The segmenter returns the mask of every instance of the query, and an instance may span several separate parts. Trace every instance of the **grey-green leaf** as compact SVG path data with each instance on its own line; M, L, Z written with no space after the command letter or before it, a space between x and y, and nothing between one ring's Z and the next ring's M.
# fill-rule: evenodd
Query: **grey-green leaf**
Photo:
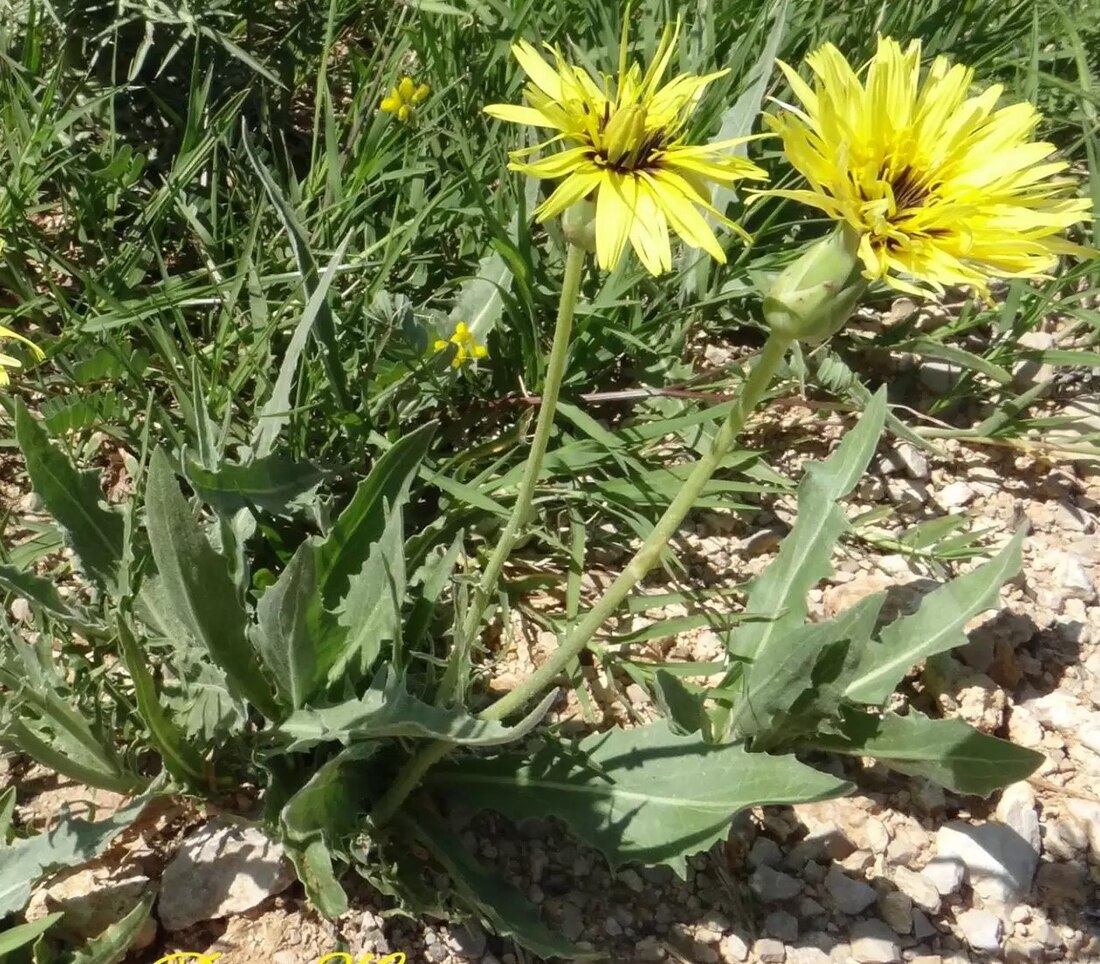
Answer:
M116 836L135 821L148 802L142 798L102 821L91 822L72 817L67 811L62 813L56 827L49 832L18 840L7 846L0 847L0 917L21 911L30 899L32 884L58 869L75 867L101 854Z
M63 916L64 912L57 912L46 916L34 921L17 925L0 933L0 960L3 960L5 955L32 942L46 931Z
M505 755L490 759L466 758L438 766L429 779L432 785L455 794L465 805L494 809L517 821L553 816L567 823L576 835L605 854L613 866L628 862L667 863L684 876L687 857L726 837L732 816L746 807L820 800L850 792L849 784L799 763L794 757L748 752L742 744L707 744L699 735L679 736L662 720L645 726L593 734L574 747L551 743L533 757Z
M879 643L867 647L845 694L852 702L880 705L886 701L898 683L916 662L963 644L966 640L963 627L976 615L997 605L999 592L1004 582L1019 572L1022 563L1021 550L1025 532L1021 529L993 559L937 589L924 598L916 612L897 620L881 632Z
M149 917L155 896L154 892L149 892L125 915L87 943L71 957L67 964L116 964L123 959Z
M97 473L76 470L65 455L51 444L43 427L34 419L21 401L15 398L15 422L16 436L34 489L63 531L67 542L76 554L85 573L101 589L108 590L118 584L124 545L124 521L121 515L102 504L103 498Z
M743 623L731 636L729 648L733 655L754 660L772 643L782 647L785 633L802 624L807 611L806 597L809 590L830 573L832 549L848 524L838 501L853 489L865 471L873 455L882 431L886 410L885 390L880 390L871 400L856 426L844 438L834 453L823 462L810 464L798 489L798 514L796 523L783 542L776 558L753 584L746 603L746 612L753 614L776 614L771 621Z
M464 848L460 840L436 815L420 807L412 816L398 818L404 830L416 835L446 870L458 893L475 912L489 922L497 933L512 938L529 950L543 958L559 957L571 961L594 959L603 955L583 953L562 936L549 929L539 918L537 910L523 894L496 874L482 867Z
M288 751L306 750L322 742L337 741L345 744L388 737L439 739L462 745L494 746L513 741L528 734L545 714L554 698L550 693L533 711L512 727L493 721L483 721L471 716L462 708L441 708L424 703L408 693L403 679L389 667L380 670L363 696L329 707L303 709L291 714L274 732L290 739Z
M174 472L164 452L157 448L151 459L146 494L147 530L152 551L163 585L167 601L175 616L224 671L232 692L250 701L270 720L281 715L246 632L246 613L238 596L225 559L212 548L179 488Z
M314 546L307 540L301 544L275 584L266 591L257 604L258 631L257 645L265 665L274 678L280 694L291 708L298 709L314 694L321 679L321 667L333 660L320 658L318 643L321 637L324 615L317 584Z
M168 716L162 706L153 680L147 667L145 656L124 617L119 615L117 625L121 656L133 682L138 712L149 731L151 740L161 755L166 770L185 786L202 789L207 783L203 761L196 748L191 745L182 731Z
M745 672L742 692L731 717L730 728L733 738L769 737L779 718L785 717L807 688L814 686L813 671L816 662L831 645L841 643L860 652L868 645L879 613L885 600L885 593L879 593L866 598L832 620L801 625L784 634L782 644L766 648Z
M345 750L321 766L305 785L284 805L279 818L283 839L301 881L314 905L327 916L335 917L347 912L347 897L333 870L331 849L356 830L371 785L365 764L375 747L360 744Z
M1040 753L982 733L959 719L935 720L912 711L907 715L886 714L881 716L855 711L847 711L836 735L820 735L807 743L817 748L850 755L872 757L903 773L926 778L956 792L986 796L1000 788L1028 777L1043 763L1044 756Z
M296 501L315 491L325 475L310 462L301 462L277 455L270 455L242 464L224 464L212 471L191 460L186 465L187 477L198 496L205 502L227 515L254 506L276 515L289 515Z

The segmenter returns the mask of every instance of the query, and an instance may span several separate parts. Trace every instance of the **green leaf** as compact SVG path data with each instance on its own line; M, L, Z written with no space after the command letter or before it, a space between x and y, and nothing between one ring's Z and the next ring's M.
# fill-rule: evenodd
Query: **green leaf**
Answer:
M104 506L98 473L87 471L78 472L66 456L51 444L43 428L30 414L20 399L15 398L15 423L16 435L34 490L42 499L47 509L63 530L67 542L79 559L82 569L97 586L106 591L118 584L124 547L124 520L120 514Z
M809 590L831 572L831 555L836 542L847 527L847 521L838 501L853 489L865 471L873 455L881 434L886 411L886 398L884 388L872 398L855 428L846 435L834 453L823 462L810 464L798 489L798 519L783 542L776 558L752 584L745 607L747 613L774 617L769 621L745 623L732 634L729 645L731 654L756 661L770 645L783 646L786 633L802 624L807 611L806 596Z
M171 775L185 785L197 789L205 787L207 783L203 761L197 750L188 742L186 736L165 713L160 703L155 684L147 668L146 659L123 616L119 615L117 625L120 653L133 682L138 712L149 731L151 740L161 756L165 767Z
M1021 529L994 558L968 573L960 576L924 597L916 612L897 620L881 632L879 643L868 646L844 694L853 702L878 705L884 703L912 666L919 661L965 643L964 627L974 616L997 605L1000 589L1005 582L1019 572L1022 563L1021 551L1025 530Z
M347 629L343 643L328 671L329 680L334 680L348 676L356 680L364 679L380 655L384 643L396 641L400 634L402 604L406 590L405 542L401 504L395 510L384 504L385 526L380 536L371 546L363 569L351 579L337 617L337 624Z
M62 811L57 826L49 832L18 840L0 849L0 917L21 911L30 900L32 884L57 870L77 867L102 853L116 836L134 822L149 801L142 798L103 821L91 822L71 817L67 810Z
M834 619L818 623L807 623L785 633L782 646L770 646L745 670L743 690L730 719L730 730L735 738L762 737L763 745L771 745L778 734L778 722L789 718L790 711L806 690L820 687L824 681L813 677L818 660L829 659L838 644L842 644L846 653L853 650L859 653L867 646L886 597L885 593L878 593L864 599ZM842 694L839 690L833 694L838 706Z
M1044 756L1040 753L982 733L959 719L935 720L912 711L905 717L890 713L881 716L850 710L845 713L837 735L820 735L806 742L815 748L857 756L872 757L903 773L926 778L958 793L987 796L995 790L1028 777L1043 763Z
M493 746L513 741L528 734L544 716L556 695L551 693L529 714L512 727L493 721L483 721L471 716L462 708L441 708L422 702L408 693L403 678L386 666L377 673L370 687L362 697L324 708L309 707L292 713L274 732L291 740L287 751L306 750L321 742L338 741L344 744L387 737L438 739L461 745Z
M307 540L301 544L277 581L266 591L257 604L258 631L257 646L265 665L274 678L282 700L293 709L299 709L312 696L323 679L322 669L333 662L336 657L322 657L318 651L324 615L317 584L314 546Z
M34 604L66 622L81 621L81 617L69 607L59 594L54 580L48 579L9 565L0 564L0 587L24 597Z
M437 766L428 782L451 792L466 805L494 809L517 821L553 816L566 822L576 835L605 854L613 866L628 862L667 863L682 876L686 873L686 857L727 836L731 817L744 808L761 805L815 801L847 793L851 785L799 763L794 757L749 753L742 744L708 744L698 735L678 736L664 720L644 726L593 734L574 746L550 743L535 756L500 756L492 759L466 758Z
M496 933L513 939L541 958L559 957L571 961L595 959L604 955L582 952L563 937L543 924L536 909L521 892L494 873L481 866L464 848L457 836L437 816L420 807L412 816L402 816L398 818L403 829L419 838L448 873L457 892L476 914L488 922Z
M151 459L146 494L147 530L152 551L170 607L179 621L225 672L231 692L247 699L269 719L277 719L280 713L246 632L246 615L231 578L226 560L211 547L180 490L167 456L158 447Z
M702 731L707 722L705 710L705 692L689 685L671 673L659 668L654 675L654 692L663 716L667 718L673 730L681 734L689 734Z
M319 584L326 608L334 611L346 595L350 579L362 570L372 545L383 536L389 514L397 511L407 500L410 485L427 453L438 424L431 422L402 437L375 464L366 478L359 485L351 502L338 518L328 534L318 547L317 571Z
M63 916L63 912L57 912L31 922L24 923L8 929L0 933L0 960L5 955L32 942L46 931Z
M358 829L371 783L365 762L376 751L374 746L360 744L345 750L321 766L305 785L293 795L280 812L279 821L287 851L312 903L326 916L337 917L348 910L347 896L334 875L330 851Z
M186 466L187 477L196 493L203 501L228 515L240 510L257 507L277 516L290 515L294 503L315 491L325 474L311 463L297 461L277 455L270 455L241 465L223 464L213 471L189 460Z
M149 918L155 897L155 893L146 893L141 899L126 915L89 941L69 958L67 964L116 964L126 956L127 952Z

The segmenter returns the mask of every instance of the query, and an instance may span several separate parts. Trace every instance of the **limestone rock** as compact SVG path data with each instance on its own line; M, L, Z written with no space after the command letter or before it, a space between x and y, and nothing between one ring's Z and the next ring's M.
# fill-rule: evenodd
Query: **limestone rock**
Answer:
M291 869L280 845L271 840L258 829L218 816L185 840L163 874L158 913L163 924L170 931L179 930L201 921L216 919L250 910L269 897L287 888L293 880Z

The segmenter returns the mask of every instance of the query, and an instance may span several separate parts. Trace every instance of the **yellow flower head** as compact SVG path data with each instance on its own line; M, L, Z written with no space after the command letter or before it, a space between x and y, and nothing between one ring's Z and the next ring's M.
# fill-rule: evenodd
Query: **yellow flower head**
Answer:
M1067 227L1084 219L1092 207L1088 200L1065 196L1074 188L1072 180L1056 177L1068 165L1050 159L1055 146L1030 139L1041 117L1029 102L995 107L1003 89L995 85L971 97L973 70L938 57L922 79L920 41L912 41L905 50L893 39L882 38L862 80L836 48L828 43L806 58L815 77L813 89L786 64L780 64L802 108L789 106L777 116L766 115L767 124L781 136L788 159L810 184L806 190L764 192L802 201L853 227L860 235L859 253L867 276L912 293L941 292L946 285L968 286L987 298L990 277L1037 277L1053 269L1060 253L1093 253L1058 237Z
M671 267L669 226L689 244L724 262L724 253L700 208L745 237L743 230L712 207L709 180L726 186L744 178L765 179L765 173L754 164L726 150L751 138L694 146L685 143L685 130L705 87L728 70L702 76L683 74L661 84L676 46L679 26L666 28L651 65L644 73L638 64L627 65L627 35L624 21L617 80L605 75L597 81L586 69L567 63L560 52L548 46L554 67L529 43L519 42L511 50L530 80L524 91L529 106L494 104L484 108L492 117L558 131L543 147L560 141L565 149L530 164L523 161L528 151L512 152L510 168L538 178L565 178L535 213L540 222L591 196L595 201L595 250L600 267L611 269L619 262L628 240L647 269L656 276Z
M488 351L485 345L478 343L473 333L465 322L458 322L452 335L449 339L437 339L434 343L434 350L438 352L447 350L453 346L455 350L454 357L451 362L451 366L456 369L460 367L465 363L482 359L488 356Z
M400 122L407 122L411 117L415 107L425 100L431 94L429 85L422 83L418 85L406 74L401 80L380 103L380 109L385 112L394 114Z
M43 358L44 354L41 349L27 338L0 324L0 341L7 339L18 341L28 347L37 360ZM6 368L19 368L23 366L18 359L4 353L0 352L0 387L9 384L10 379Z

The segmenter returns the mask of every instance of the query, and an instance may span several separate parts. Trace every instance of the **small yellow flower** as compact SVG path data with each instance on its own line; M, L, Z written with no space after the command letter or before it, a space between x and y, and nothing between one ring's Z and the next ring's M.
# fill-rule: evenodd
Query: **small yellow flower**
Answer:
M27 338L0 324L0 340L9 339L17 341L28 347L37 360L43 358L44 354L41 349ZM4 353L0 352L0 387L9 384L10 379L6 368L21 368L22 364L18 359Z
M561 142L564 149L529 164L522 160L530 151L513 151L509 168L537 178L564 179L535 213L540 222L555 216L587 198L595 200L595 248L599 266L610 271L619 262L628 240L651 275L671 269L670 230L724 264L725 254L700 209L746 238L745 232L712 206L709 181L728 186L742 179L766 179L765 171L728 150L753 138L737 138L718 143L690 146L684 134L705 88L727 70L701 76L684 74L661 83L676 48L679 25L665 29L652 63L644 73L638 63L628 66L627 29L624 21L617 78L595 79L586 69L567 63L559 51L547 46L556 66L552 66L529 42L514 44L512 52L530 80L524 91L529 106L493 103L484 110L497 119L554 130L555 135L539 148Z
M473 333L465 322L458 322L452 335L449 339L437 339L434 343L434 350L438 352L447 350L453 346L455 350L454 357L451 362L451 366L456 369L460 367L465 363L482 359L487 357L488 351L485 345L478 343Z
M429 85L422 83L418 85L406 74L401 80L380 103L380 109L384 112L394 114L400 122L406 122L411 118L415 107L425 100L431 94Z
M990 278L1035 277L1051 272L1060 254L1096 254L1059 237L1066 228L1088 217L1091 201L1070 196L1075 182L1059 175L1068 165L1051 159L1055 146L1030 140L1041 116L1029 102L995 107L1003 89L998 84L972 96L973 70L938 56L922 78L920 41L912 41L905 50L895 39L879 38L877 52L860 78L837 48L828 43L806 58L815 78L812 89L789 65L780 64L802 108L787 105L777 116L765 115L769 126L781 136L790 162L808 181L807 189L765 191L813 205L857 232L864 275L911 293L941 292L947 285L969 287L988 299Z

